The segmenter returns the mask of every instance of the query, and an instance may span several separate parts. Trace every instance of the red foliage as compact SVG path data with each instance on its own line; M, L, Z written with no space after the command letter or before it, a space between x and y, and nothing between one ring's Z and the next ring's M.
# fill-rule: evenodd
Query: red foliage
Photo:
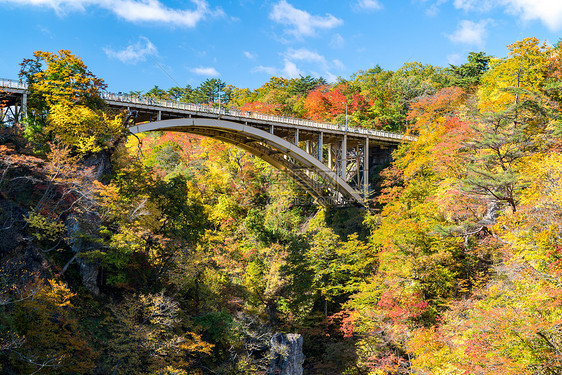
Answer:
M461 88L455 87L448 87L440 90L432 96L423 97L411 105L410 111L407 118L413 122L413 130L420 130L421 127L425 127L440 118L455 117L455 112L460 104L465 100L466 94Z
M562 246L555 246L551 251L547 253L547 259L549 260L548 269L554 273L558 276L562 276Z
M382 370L390 374L406 374L410 373L409 369L409 363L403 358L391 352L386 352L382 357L377 355L369 358L368 361L368 367L370 371Z
M330 103L323 93L324 88L318 88L318 89L311 91L306 98L304 102L304 105L308 118L318 121L326 119L326 115L329 113Z
M347 99L341 91L337 89L324 93L324 97L327 101L329 105L327 109L332 116L332 117L340 114L344 114L346 110L346 105ZM349 112L351 108L348 108Z
M340 327L339 329L345 338L348 338L353 336L355 330L357 319L357 312L349 310L344 310L329 317L330 323L338 325Z
M353 93L352 98L351 107L353 112L357 112L358 111L362 113L366 113L368 110L373 104L373 103L368 101L362 94L358 93Z
M241 111L252 112L262 113L263 114L276 115L280 113L282 109L280 104L273 104L256 101L254 102L248 102L243 105L240 109Z
M390 319L396 324L401 323L408 319L416 318L423 314L428 309L428 303L422 300L421 296L415 293L407 296L400 296L396 295L394 290L386 290L381 296L377 306L380 310L384 312L385 316Z

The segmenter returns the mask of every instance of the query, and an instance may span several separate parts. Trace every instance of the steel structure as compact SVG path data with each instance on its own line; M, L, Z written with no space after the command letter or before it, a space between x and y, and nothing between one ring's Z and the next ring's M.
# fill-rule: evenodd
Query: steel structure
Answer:
M369 178L371 169L389 160L391 151L401 143L411 141L415 138L394 133L310 121L287 117L273 116L227 108L156 99L147 97L108 93L100 94L110 109L127 111L134 124L129 128L132 134L149 131L178 131L210 137L236 145L261 158L295 179L321 205L364 204L369 197L370 187ZM27 88L25 84L14 80L0 79L0 96L4 101L3 115L17 119L26 112Z

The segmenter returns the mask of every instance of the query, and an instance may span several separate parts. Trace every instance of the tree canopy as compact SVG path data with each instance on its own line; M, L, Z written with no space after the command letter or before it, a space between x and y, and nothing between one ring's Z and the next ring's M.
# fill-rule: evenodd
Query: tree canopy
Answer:
M98 96L106 86L71 51L37 52L21 64L21 78L30 85L29 111L23 123L0 125L0 374L273 374L271 339L276 332L299 333L304 337L305 371L310 374L391 375L410 374L489 374L546 375L562 373L562 204L561 45L549 46L533 37L510 44L506 58L491 57L482 52L469 53L466 63L446 68L410 61L394 72L375 66L330 83L312 76L289 79L274 76L257 89L238 88L218 79L207 79L196 87L153 88L141 94L161 99L219 105L241 109L415 134L417 140L398 146L387 165L372 168L375 195L366 208L322 207L302 203L302 192L295 181L243 150L215 140L182 133L154 132L128 136L123 113L109 112Z

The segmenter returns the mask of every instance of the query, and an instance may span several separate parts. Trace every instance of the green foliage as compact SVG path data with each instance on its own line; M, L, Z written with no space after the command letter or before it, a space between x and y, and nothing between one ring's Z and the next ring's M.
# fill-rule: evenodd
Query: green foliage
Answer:
M192 93L191 99L196 103L219 103L219 96L222 104L227 104L230 99L228 92L225 92L226 83L218 79L215 78L211 79L207 79L200 84Z
M167 92L164 90L155 85L151 90L147 91L144 95L146 96L155 98L160 99L167 99ZM174 92L177 92L177 90L174 90Z
M184 176L178 176L165 180L152 174L142 166L133 164L119 171L112 185L100 186L99 194L102 200L102 208L105 219L105 227L109 229L102 232L105 238L104 248L100 251L94 251L84 255L99 260L108 268L108 281L113 284L132 282L137 283L146 281L150 274L169 267L168 261L175 252L194 245L203 232L206 220L203 208L189 183ZM144 262L150 262L151 267L144 266ZM130 272L136 269L140 272Z
M214 312L211 312L195 318L194 323L202 327L204 330L203 336L208 340L215 342L222 342L227 343L233 338L231 338L234 320L231 315L223 311L218 311Z
M327 81L323 78L315 78L309 75L305 77L301 75L299 76L301 77L289 80L287 87L288 91L288 94L292 96L297 95L306 95L316 87L326 85Z
M460 87L466 89L472 89L477 87L481 80L482 75L488 70L491 57L486 55L484 52L470 52L468 56L468 62L459 66L451 65L448 69L453 75L451 78L451 85Z

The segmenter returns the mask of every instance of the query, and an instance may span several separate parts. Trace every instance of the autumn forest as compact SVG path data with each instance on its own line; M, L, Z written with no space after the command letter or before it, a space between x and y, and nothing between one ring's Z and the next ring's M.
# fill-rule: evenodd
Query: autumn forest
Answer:
M482 52L469 53L466 63L442 67L410 61L394 72L376 66L333 82L310 76L288 79L275 76L255 90L239 88L215 78L194 87L155 88L130 94L300 118L412 135L416 141L402 143L392 154L392 162L370 174L372 193L366 207L326 207L302 202L303 189L283 173L242 149L208 138L173 132L128 133L129 115L106 107L100 95L108 86L72 51L37 51L21 60L20 80L29 86L26 115L11 117L9 96L1 94L0 155L0 374L71 374L232 375L272 374L271 338L277 333L301 334L305 374L345 375L463 374L562 375L562 42L551 46L533 37L509 44L507 56L494 57Z

